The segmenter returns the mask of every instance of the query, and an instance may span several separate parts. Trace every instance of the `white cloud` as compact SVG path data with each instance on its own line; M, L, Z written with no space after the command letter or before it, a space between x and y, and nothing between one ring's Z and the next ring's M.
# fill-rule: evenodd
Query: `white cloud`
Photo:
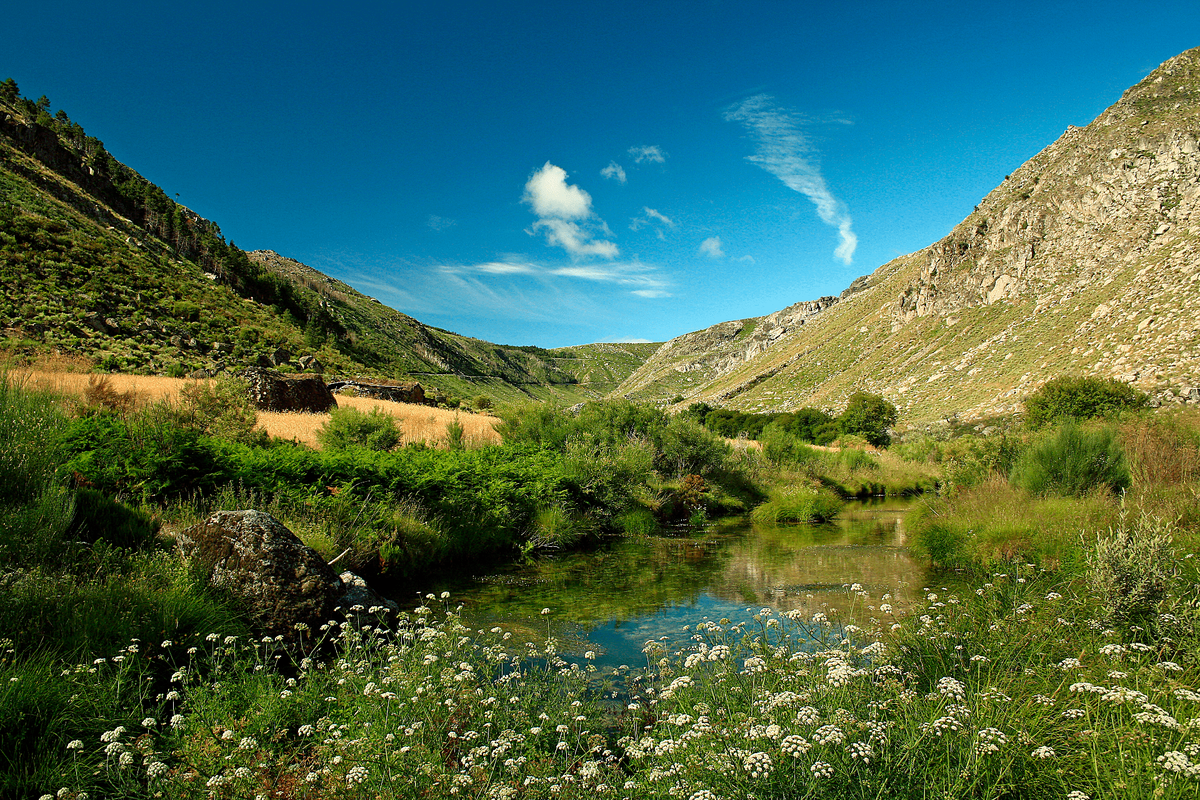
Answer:
M650 267L637 261L627 262L612 261L547 267L528 262L515 257L507 260L467 265L440 265L436 271L445 277L460 280L479 281L475 276L526 276L547 284L556 278L566 278L606 284L629 288L630 292L641 297L669 297L670 284Z
M638 217L632 218L629 226L631 230L637 231L648 225L655 224L669 228L675 228L675 222L655 209L647 207L643 207L643 215ZM657 238L666 240L661 227L656 230Z
M589 256L596 256L608 259L615 258L619 253L617 246L611 241L594 238L591 232L571 221L554 218L544 218L535 222L532 229L535 232L542 232L549 244L562 247L574 258Z
M722 244L719 237L711 237L704 240L700 245L698 249L700 253L710 258L716 259L723 258L725 254L722 248Z
M653 145L642 145L629 148L629 154L633 156L635 163L651 162L658 163L664 163L666 155L659 146Z
M535 214L541 217L554 217L564 219L585 219L593 214L590 195L584 190L566 183L567 172L547 161L545 165L530 177L525 186L524 201L530 204Z
M603 177L615 180L622 184L626 183L627 179L625 170L615 161L610 161L610 164L600 171Z
M427 219L427 226L435 231L443 231L456 225L458 221L430 214Z
M532 226L531 233L543 233L548 244L561 247L575 259L593 256L609 259L616 258L619 253L618 246L602 237L612 235L607 226L593 211L590 196L584 189L566 183L567 173L563 169L548 162L531 176L526 184L523 199L539 218Z
M756 152L747 159L778 178L791 189L805 195L815 206L822 221L838 229L840 242L833 255L849 265L857 245L857 238L852 229L852 221L847 209L830 191L815 160L810 157L813 149L801 126L804 120L793 113L777 107L769 95L757 95L726 111L725 120L742 123L756 143Z

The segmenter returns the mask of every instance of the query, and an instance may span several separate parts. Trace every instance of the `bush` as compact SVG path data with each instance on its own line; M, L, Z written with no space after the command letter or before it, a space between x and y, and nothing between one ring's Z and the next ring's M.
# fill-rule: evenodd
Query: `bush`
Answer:
M1172 526L1164 521L1143 516L1131 527L1124 517L1115 529L1110 529L1108 536L1099 538L1088 555L1089 581L1102 602L1110 620L1119 625L1137 625L1153 630L1158 604L1166 598L1169 587L1178 572L1172 544Z
M222 377L212 381L197 381L185 383L181 390L178 404L169 410L171 417L181 426L204 434L247 444L263 444L266 438L265 432L257 428L257 412L249 397L247 384L238 378Z
M1060 376L1045 383L1025 400L1026 420L1031 427L1037 428L1054 421L1066 418L1081 420L1111 417L1123 411L1139 410L1147 407L1150 398L1144 393L1117 380L1088 377Z
M670 420L662 432L661 450L658 461L663 471L678 475L696 474L706 475L721 468L731 453L730 445L697 423L680 415Z
M819 452L811 447L804 443L803 439L788 432L780 423L772 423L764 428L760 440L764 457L774 465L801 464L811 462L819 457Z
M767 524L825 522L834 518L845 504L837 494L828 489L797 484L793 484L782 489L771 492L767 500L752 511L751 518L755 523Z
M1098 489L1118 492L1129 487L1131 480L1130 472L1122 449L1114 431L1108 428L1085 430L1072 421L1066 421L1052 434L1033 444L1018 459L1010 474L1010 482L1033 494L1043 496L1053 494L1080 496Z
M317 438L322 447L332 450L343 450L354 447L380 451L389 451L399 444L401 436L399 421L376 406L368 413L349 407L332 409L329 422L321 426L316 433Z
M846 409L836 420L843 434L860 435L873 445L879 447L887 446L890 442L890 435L887 430L895 425L898 418L898 413L896 407L881 396L859 391L855 393L849 398Z

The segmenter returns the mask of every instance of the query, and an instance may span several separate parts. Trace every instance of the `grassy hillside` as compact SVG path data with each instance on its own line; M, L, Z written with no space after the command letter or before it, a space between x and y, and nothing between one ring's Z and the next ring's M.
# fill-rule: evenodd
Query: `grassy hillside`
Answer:
M767 348L720 366L696 357L683 361L654 357L620 389L642 399L667 400L675 395L753 411L788 410L803 406L838 408L858 389L883 394L909 419L929 419L957 413L979 417L1018 410L1022 396L1061 372L1118 378L1154 395L1158 403L1183 403L1200 383L1200 53L1197 48L1166 62L1085 128L1073 128L1005 179L949 236L923 250L893 260L853 284L841 298L801 324L783 329ZM688 337L706 336L719 347L719 331L711 329Z
M607 393L640 363L646 345L595 345L555 350L497 345L431 328L293 260L267 250L248 254L225 240L218 227L170 199L158 188L116 160L63 111L52 114L49 102L24 99L11 79L0 85L0 317L4 351L33 359L54 352L109 371L182 375L197 369L215 371L263 361L294 369L306 367L314 357L327 373L391 379L413 377L446 393L468 398L486 394L498 402L535 398L569 404Z

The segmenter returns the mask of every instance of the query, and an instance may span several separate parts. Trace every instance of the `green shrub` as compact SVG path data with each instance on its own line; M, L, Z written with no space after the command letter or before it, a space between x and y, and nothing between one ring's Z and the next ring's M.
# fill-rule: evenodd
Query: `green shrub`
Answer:
M1111 417L1122 411L1134 411L1147 407L1150 398L1144 393L1118 380L1073 376L1060 376L1045 383L1025 400L1026 420L1031 427L1037 428L1054 421L1066 418L1082 420Z
M677 415L671 419L661 431L661 451L657 462L665 472L677 475L697 474L706 475L722 467L731 453L730 445L694 421Z
M1052 434L1032 444L1018 459L1010 474L1012 483L1035 495L1055 494L1080 496L1098 489L1118 492L1129 487L1131 480L1130 472L1121 446L1114 431L1108 428L1085 430L1072 421L1066 421Z
M446 438L448 449L453 451L465 449L465 431L463 426L457 416L447 425L446 432Z
M1111 621L1122 626L1136 625L1153 630L1159 604L1166 598L1171 583L1178 573L1177 562L1172 545L1173 526L1161 520L1142 515L1133 526L1123 517L1119 525L1097 540L1088 555L1089 579Z
M813 461L819 457L819 451L805 444L802 438L790 433L781 425L777 423L771 423L764 428L760 438L763 456L770 462L776 466L805 464Z
M767 500L755 508L751 513L752 521L761 524L771 524L825 522L834 518L844 505L844 500L827 488L807 486L801 483L796 483L770 492Z
M399 422L393 417L377 407L368 412L349 407L340 407L332 410L329 421L322 425L315 434L322 447L332 450L343 450L354 447L380 451L391 450L399 444L401 435Z
M188 382L181 388L178 404L169 408L167 413L181 426L204 434L247 444L263 444L266 438L265 431L257 428L257 412L249 397L247 385L243 380L224 376L212 381L200 381Z
M840 430L843 434L861 435L871 444L878 447L887 446L890 442L889 429L896 424L898 413L896 407L881 396L859 391L851 396L844 411L837 419Z

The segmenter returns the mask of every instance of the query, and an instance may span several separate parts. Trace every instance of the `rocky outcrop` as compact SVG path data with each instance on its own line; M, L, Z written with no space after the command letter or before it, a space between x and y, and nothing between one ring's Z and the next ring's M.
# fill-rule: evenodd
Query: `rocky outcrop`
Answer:
M335 617L335 610L344 591L341 579L312 548L306 546L289 530L268 513L252 510L217 512L208 519L177 534L179 550L202 571L210 586L227 594L245 607L256 626L269 635L281 635L290 640L297 636L297 625L305 625L313 632Z
M685 374L688 383L697 383L718 379L752 361L812 321L817 315L838 303L840 298L829 296L813 301L800 302L767 316L721 323L668 341L620 386L618 391L625 393L635 392L656 379L664 372Z
M236 374L247 382L250 399L259 410L282 412L325 413L338 405L333 394L320 376L311 374L282 374L259 367L249 367Z
M340 381L328 385L332 392L351 390L358 396L404 403L419 404L431 404L420 383L415 382L380 384L355 381Z
M336 573L315 550L305 545L285 526L269 514L256 510L219 511L203 522L186 529L177 535L177 544L182 554L201 571L209 586L225 593L245 608L254 624L261 632L290 641L300 641L302 631L317 632L324 623L349 617L354 618L374 607L381 606L395 612L396 604L377 595L362 578L351 572Z

